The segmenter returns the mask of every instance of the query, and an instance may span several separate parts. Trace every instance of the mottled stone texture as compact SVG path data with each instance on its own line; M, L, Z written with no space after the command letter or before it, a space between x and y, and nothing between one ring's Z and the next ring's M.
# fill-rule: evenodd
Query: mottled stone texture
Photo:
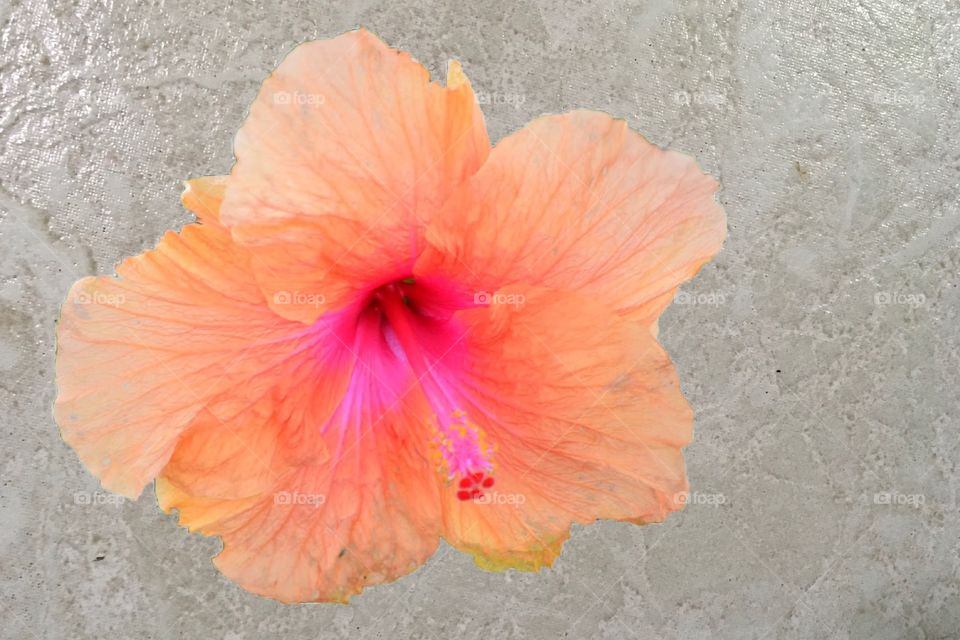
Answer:
M950 0L787 0L372 2L3 0L0 4L0 464L0 563L4 638L258 639L263 638L805 638L936 639L960 635L960 516L958 512L960 325L958 179L960 175L960 5ZM622 117L655 142L691 153L722 182L731 235L720 257L691 282L661 320L661 339L676 361L685 391L697 411L696 440L687 451L693 494L687 509L660 526L605 523L576 529L555 567L537 574L483 572L445 545L425 567L396 583L368 590L351 605L284 606L244 592L219 575L210 562L219 541L189 534L157 509L152 491L134 503L104 495L61 440L51 416L55 317L70 283L81 275L111 273L120 258L154 246L162 232L192 220L178 202L183 178L229 171L232 139L261 80L297 42L334 35L362 24L440 73L449 57L461 59L485 105L491 137L497 140L537 115L588 106Z

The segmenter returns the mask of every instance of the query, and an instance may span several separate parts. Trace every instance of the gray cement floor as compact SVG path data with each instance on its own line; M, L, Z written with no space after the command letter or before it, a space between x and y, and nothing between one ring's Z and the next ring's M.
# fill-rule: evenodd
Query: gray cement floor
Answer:
M0 0L0 470L2 638L209 638L219 640L271 638L809 638L932 639L960 637L960 518L958 514L960 415L960 209L960 3L931 0L776 0L404 2L248 2ZM368 590L350 605L285 606L248 594L220 576L209 561L220 543L184 531L157 509L151 491L137 502L112 501L61 440L51 415L54 319L70 283L83 274L110 274L121 258L154 246L162 232L193 219L178 203L182 178L229 171L232 139L260 82L296 42L339 34L361 24L414 55L438 75L449 57L459 57L482 97L492 139L499 139L537 115L587 106L620 116L655 142L688 152L723 182L730 234L723 253L693 281L661 320L661 339L678 365L684 389L697 412L696 439L686 454L695 501L665 524L643 528L609 522L576 529L556 567L537 574L487 574L445 545L421 570L393 584Z

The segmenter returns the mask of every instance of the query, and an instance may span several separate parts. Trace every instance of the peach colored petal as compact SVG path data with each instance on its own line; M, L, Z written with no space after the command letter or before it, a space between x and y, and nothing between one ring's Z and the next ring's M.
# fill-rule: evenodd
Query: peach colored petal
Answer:
M181 197L183 205L196 214L199 219L204 222L219 222L219 212L226 188L228 176L208 176L188 180L185 184L186 188Z
M326 310L341 308L360 293L409 274L422 242L422 226L458 184L475 172L487 157L489 146L482 115L459 65L452 62L447 89L429 81L429 73L405 53L390 49L368 31L359 30L328 40L298 46L265 82L235 142L236 162L221 214L237 239L252 249L258 260L256 276L277 314L309 323Z
M286 602L345 601L366 586L392 580L417 568L435 550L439 537L439 497L433 470L426 463L428 437L423 417L429 412L408 371L402 375L403 384L395 387L379 379L401 365L386 349L374 349L354 371L351 385L335 414L327 422L314 424L314 432L322 436L324 457L292 464L289 454L277 451L278 440L263 439L263 423L271 408L238 417L236 429L244 442L228 445L229 451L218 451L217 424L199 425L196 435L184 438L157 484L162 509L178 508L182 524L205 534L222 536L225 550L214 561L222 572L248 590Z
M270 388L273 380L264 373L287 362L297 351L309 347L312 336L303 335L303 325L285 320L270 311L251 275L248 253L233 242L228 232L210 217L208 223L187 225L180 233L168 232L156 249L126 260L117 268L118 278L88 277L74 284L63 307L57 330L57 398L54 413L64 438L108 490L135 497L166 463L180 434L211 401L220 398L218 410L225 417L241 411ZM242 387L242 394L222 399L223 394Z
M161 472L162 476L198 495L230 499L261 496L293 469L306 465L316 466L329 463L330 454L313 423L315 437L307 442L288 439L289 429L283 418L274 394L270 393L252 403L243 411L227 418L221 417L215 405L201 411L182 434L170 459ZM319 422L329 418L332 411Z
M578 111L540 118L498 144L481 170L455 193L428 229L430 247L417 264L416 273L461 277L465 272L472 289L492 291L512 282L527 282L549 287L577 289L587 296L596 296L650 327L672 299L675 289L717 253L725 236L725 212L712 198L718 183L702 173L691 158L676 152L662 150L627 128L625 123L598 112Z
M534 570L554 560L573 523L588 523L600 517L642 523L657 522L682 506L675 497L687 487L681 450L692 437L692 413L680 391L677 376L666 354L642 325L617 317L611 308L576 293L557 290L515 288L500 293L525 296L519 306L497 304L458 313L468 332L467 359L459 382L468 413L495 446L493 475L496 481L483 500L461 501L450 490L442 492L444 537L456 547L472 554L481 567Z

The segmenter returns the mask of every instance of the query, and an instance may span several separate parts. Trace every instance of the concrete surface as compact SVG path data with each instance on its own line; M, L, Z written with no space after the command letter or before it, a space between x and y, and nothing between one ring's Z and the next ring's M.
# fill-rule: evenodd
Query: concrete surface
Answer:
M810 638L931 639L960 637L960 516L958 510L960 347L960 210L960 4L952 0L779 0L403 2L247 2L3 0L0 4L0 419L2 638L256 639L261 638ZM449 57L459 58L482 96L492 139L498 139L539 114L589 106L621 116L655 142L689 152L722 181L731 234L722 255L690 284L661 321L661 333L697 413L696 442L687 450L693 498L687 509L659 527L606 523L576 529L556 567L538 574L487 574L447 546L416 574L358 596L352 605L285 606L248 594L220 576L209 561L220 543L184 531L157 509L152 493L130 503L104 495L59 437L51 415L54 318L69 284L83 274L110 273L121 258L153 246L163 231L192 220L178 202L182 178L229 171L234 134L261 80L298 41L334 35L362 24L440 73Z

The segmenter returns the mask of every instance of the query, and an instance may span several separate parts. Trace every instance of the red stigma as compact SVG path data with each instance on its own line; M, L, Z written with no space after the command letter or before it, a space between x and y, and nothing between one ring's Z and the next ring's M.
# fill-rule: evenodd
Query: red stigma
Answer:
M492 487L494 484L494 477L486 475L482 470L465 475L458 483L457 498L462 501L472 500L480 498L484 495L483 489Z

